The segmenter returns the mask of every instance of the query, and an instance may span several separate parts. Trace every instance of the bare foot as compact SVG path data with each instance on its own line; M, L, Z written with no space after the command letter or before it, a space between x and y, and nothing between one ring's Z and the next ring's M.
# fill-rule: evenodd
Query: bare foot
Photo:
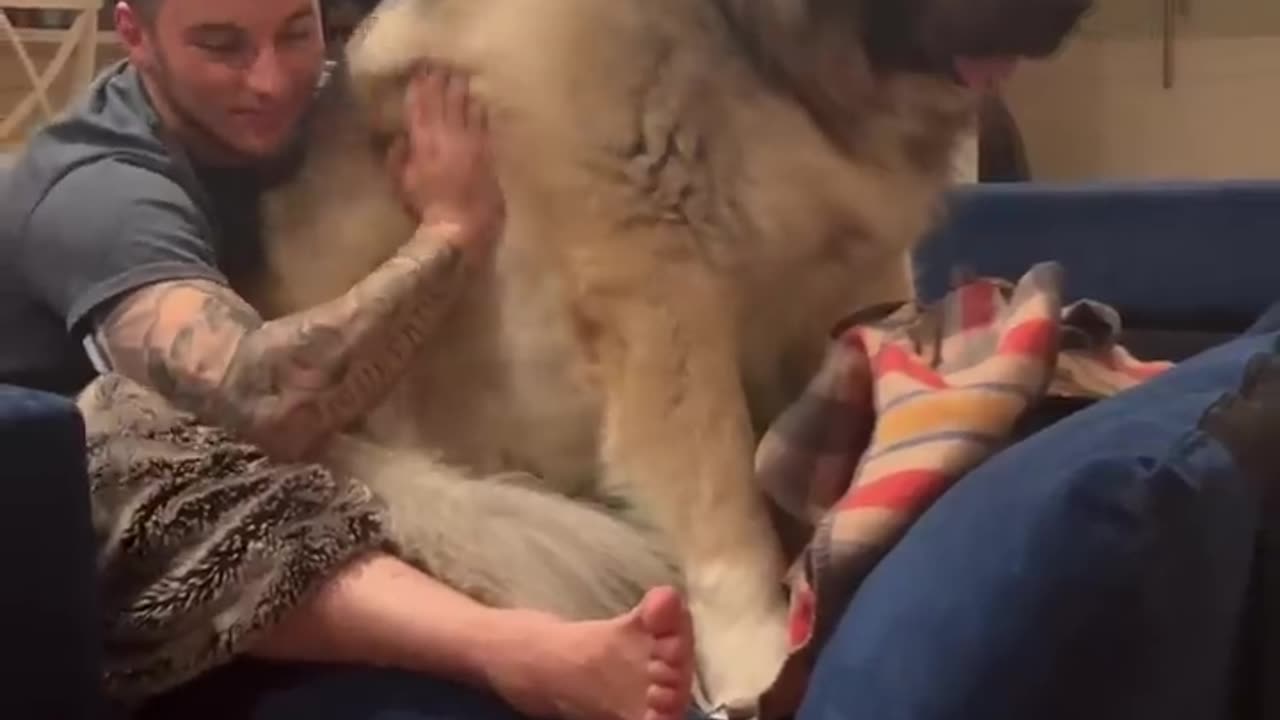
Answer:
M505 652L495 647L491 681L497 691L522 713L537 717L554 717L566 720L682 720L690 706L694 668L694 652L691 620L682 598L671 588L655 588L629 613L608 620L572 623L541 615L524 618L518 641Z
M693 678L695 667L692 624L686 607L681 597L672 588L659 588L650 591L641 603L624 621L634 626L637 622L642 632L650 638L651 645L646 670L647 689L643 718L647 720L681 720L691 705Z

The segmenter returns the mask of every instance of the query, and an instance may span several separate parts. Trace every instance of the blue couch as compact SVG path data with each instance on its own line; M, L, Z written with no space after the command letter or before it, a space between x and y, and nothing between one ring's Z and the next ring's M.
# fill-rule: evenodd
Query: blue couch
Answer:
M1041 641L999 618L979 618L977 636L965 638L935 618L959 612L966 596L987 598L971 585L1016 579L1024 608L1035 604L1038 570L1010 554L1022 540L1001 537L983 521L968 531L995 546L990 565L948 576L965 556L945 568L920 568L938 548L929 544L966 516L965 496L983 491L977 478L929 513L903 549L888 555L854 605L862 624L842 628L822 658L801 720L856 716L918 720L1077 717L1141 717L1161 706L1162 716L1260 718L1280 708L1257 679L1276 666L1261 635L1266 619L1256 606L1257 584L1268 582L1247 552L1256 515L1237 523L1230 538L1197 516L1200 506L1222 514L1250 512L1250 486L1224 474L1216 492L1182 508L1179 521L1139 527L1146 546L1179 544L1160 534L1200 527L1200 547L1211 546L1222 554L1204 560L1217 595L1182 593L1204 600L1193 608L1170 609L1143 595L1152 617L1135 610L1122 620L1074 611L1074 650L1053 649L1074 657L1040 658ZM943 293L954 265L1015 279L1032 263L1051 259L1064 264L1069 296L1097 298L1118 308L1128 324L1125 340L1140 355L1183 359L1229 344L1279 299L1280 182L1073 185L984 185L956 191L946 226L920 251L921 289L927 297ZM62 398L13 387L0 387L0 464L11 488L0 525L0 548L10 580L0 592L5 653L12 660L0 698L0 717L100 718L105 711L94 683L99 661L93 576L93 539L86 493L82 424L72 405ZM1150 626L1161 613L1203 629L1174 650L1153 630L1143 641L1169 655L1194 656L1200 664L1166 668L1179 674L1132 676L1132 649L1110 655L1104 637L1091 645L1079 636L1110 634L1119 642L1130 626ZM374 720L374 716L342 714L342 692L394 692L375 683L344 691L341 680L284 685L276 713L245 713L256 718L305 716ZM421 698L408 700L379 718L493 718L470 705ZM923 573L945 577L957 599L947 606L910 601ZM1065 490L1038 503L1068 503L1088 481L1060 473ZM1001 455L1028 468L1039 451L1033 438ZM1176 387L1135 396L1129 404L1199 396ZM1089 587L1091 565L1077 558L1054 567L1073 567L1072 581ZM1093 423L1117 422L1118 412L1096 414L1068 428L1078 438ZM915 623L909 653L888 635L901 622ZM1111 539L1080 526L1081 545L1106 549ZM1117 591L1124 582L1116 577L1072 602ZM1166 595L1180 595L1173 569L1159 575ZM1183 696L1154 695L1173 677ZM1204 361L1215 368L1235 361L1229 353ZM975 474L1000 474L1000 456ZM1143 517L1131 508L1123 527L1136 528ZM1005 655L997 661L978 656L994 646ZM1175 423L1179 409L1166 407L1160 416ZM936 667L911 669L924 656ZM1177 501L1157 498L1153 506L1168 507ZM1223 465L1221 449L1209 459ZM1136 664L1161 665L1150 657Z
M1118 308L1128 327L1121 340L1140 357L1182 360L1178 367L1145 385L1089 407L1068 407L1046 427L1000 452L970 472L930 508L862 584L821 658L798 720L844 717L883 720L1232 719L1280 717L1276 678L1280 642L1269 599L1280 589L1275 552L1280 476L1280 315L1274 242L1280 237L1280 182L1078 185L988 185L956 192L949 221L921 252L920 290L928 297L944 293L953 266L964 265L980 274L1018 278L1032 263L1053 259L1064 265L1068 299L1092 297Z

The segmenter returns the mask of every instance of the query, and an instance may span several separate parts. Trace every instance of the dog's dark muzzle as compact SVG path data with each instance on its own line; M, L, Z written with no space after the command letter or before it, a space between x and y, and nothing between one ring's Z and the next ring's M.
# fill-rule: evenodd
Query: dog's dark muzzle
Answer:
M918 37L928 54L938 60L957 57L1009 57L1018 56L1036 59L1054 54L1077 27L1092 5L1092 0L968 0L960 4L949 0L935 0L916 6L925 10L918 22Z
M1068 1L1044 3L1025 3L1024 7L1035 8L1046 5L1039 13L1029 10L1022 21L1024 29L1020 35L1025 43L1018 54L1031 58L1042 58L1054 54L1078 26L1093 5L1089 0Z

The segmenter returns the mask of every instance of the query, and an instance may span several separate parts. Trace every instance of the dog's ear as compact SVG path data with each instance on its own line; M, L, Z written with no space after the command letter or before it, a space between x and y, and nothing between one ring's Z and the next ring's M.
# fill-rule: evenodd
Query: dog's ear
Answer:
M874 80L863 37L864 0L720 0L729 24L755 66L781 90L793 94L814 116L820 125L847 125L855 119L874 89Z

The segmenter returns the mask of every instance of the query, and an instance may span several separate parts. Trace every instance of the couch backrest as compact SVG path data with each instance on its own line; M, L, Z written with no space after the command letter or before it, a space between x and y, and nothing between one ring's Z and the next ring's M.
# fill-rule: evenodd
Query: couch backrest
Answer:
M1090 184L1016 183L966 186L952 196L948 220L917 254L922 294L933 298L946 291L952 268L960 264L986 275L1017 278L1034 263L1053 260L1064 265L1067 299L1089 297L1115 306L1129 327L1238 332L1280 298L1280 181L1110 182Z

